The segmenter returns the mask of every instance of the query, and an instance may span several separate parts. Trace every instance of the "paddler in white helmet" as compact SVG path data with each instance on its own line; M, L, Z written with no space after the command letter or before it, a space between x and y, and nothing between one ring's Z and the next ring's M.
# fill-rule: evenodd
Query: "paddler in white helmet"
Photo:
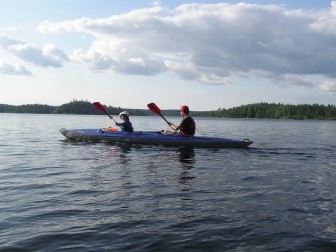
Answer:
M120 127L121 131L128 132L133 132L134 130L132 124L129 119L130 115L127 111L124 111L120 113L119 116L124 122L120 123L114 120L114 119L111 115L111 120L113 120L115 124L115 125Z

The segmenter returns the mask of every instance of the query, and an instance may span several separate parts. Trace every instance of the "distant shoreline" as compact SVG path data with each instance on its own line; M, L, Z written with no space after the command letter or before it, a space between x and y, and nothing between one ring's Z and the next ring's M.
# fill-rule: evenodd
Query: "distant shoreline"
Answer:
M336 120L336 105L330 105L306 104L298 105L267 103L257 103L255 104L241 105L241 106L228 109L220 109L212 111L191 111L190 114L194 117L213 117L257 119L282 119L305 120ZM94 109L91 102L82 100L80 101L74 100L74 101L57 106L38 104L14 105L0 104L0 113L17 113L40 114L67 114L90 115L100 115L103 113ZM147 109L133 109L109 106L105 106L108 114L115 115L120 113L121 111L126 110L133 116L151 116L154 114ZM172 110L162 110L162 114L166 116L178 116L176 109Z

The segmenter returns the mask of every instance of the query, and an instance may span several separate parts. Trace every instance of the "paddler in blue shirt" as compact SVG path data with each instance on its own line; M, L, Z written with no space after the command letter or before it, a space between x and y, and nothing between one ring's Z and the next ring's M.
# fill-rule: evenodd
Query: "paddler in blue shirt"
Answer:
M120 127L121 131L128 132L133 132L134 129L133 128L132 124L129 119L130 114L126 111L124 111L120 113L119 116L124 122L120 123L114 120L114 119L111 115L111 120L113 120L115 124L115 125Z

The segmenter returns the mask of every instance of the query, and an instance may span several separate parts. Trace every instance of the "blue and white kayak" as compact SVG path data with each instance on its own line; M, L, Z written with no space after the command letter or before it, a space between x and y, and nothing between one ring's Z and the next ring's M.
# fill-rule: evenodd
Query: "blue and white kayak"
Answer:
M166 146L189 147L221 148L246 148L254 142L248 139L238 140L223 138L213 137L188 136L177 134L164 134L163 132L143 131L137 131L129 133L118 131L109 131L102 129L61 129L60 132L68 139L78 141L97 142L120 143L145 144L150 145L162 145Z

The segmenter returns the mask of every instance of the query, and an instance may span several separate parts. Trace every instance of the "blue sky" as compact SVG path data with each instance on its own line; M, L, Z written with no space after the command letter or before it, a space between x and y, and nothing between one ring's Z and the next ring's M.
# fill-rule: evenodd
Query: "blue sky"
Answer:
M296 104L336 104L336 1L324 0L251 1L164 1L126 0L122 1L96 0L69 0L47 1L40 0L14 1L3 2L0 11L0 103L17 105L34 103L60 105L75 99L79 100L98 101L107 105L134 108L146 108L147 103L154 102L162 109L178 108L181 104L188 104L192 110L212 110L259 102L268 102Z

